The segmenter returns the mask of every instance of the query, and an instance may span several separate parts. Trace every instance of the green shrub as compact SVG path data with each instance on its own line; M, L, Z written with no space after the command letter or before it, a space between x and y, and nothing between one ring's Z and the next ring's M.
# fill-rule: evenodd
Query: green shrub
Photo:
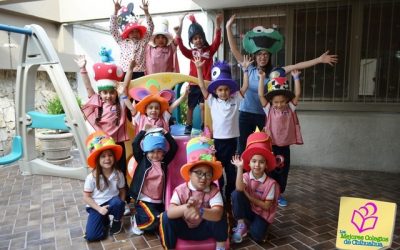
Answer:
M56 97L50 100L47 104L47 110L48 114L54 114L52 115L59 114L64 114L65 112L62 105L59 97L57 95ZM76 97L77 102L79 107L81 107L82 103L81 99L78 97Z

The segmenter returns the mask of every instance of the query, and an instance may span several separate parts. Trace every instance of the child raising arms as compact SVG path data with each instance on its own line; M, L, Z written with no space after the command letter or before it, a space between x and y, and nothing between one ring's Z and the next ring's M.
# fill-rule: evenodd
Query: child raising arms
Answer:
M216 151L216 158L221 162L226 174L227 183L224 196L229 203L231 193L235 188L235 183L236 175L234 166L230 162L235 153L237 148L237 139L239 136L239 106L248 87L247 67L252 63L248 56L244 56L241 64L244 71L244 77L243 86L239 89L238 85L231 77L230 66L224 62L217 62L212 69L212 81L206 89L203 77L203 68L204 62L198 57L194 57L194 62L198 71L199 86L202 93L210 108L212 120L213 135ZM224 179L222 176L219 181L219 185L222 189L224 185Z
M294 80L294 93L290 91L286 76L285 69L281 68L274 68L269 76L269 81L267 84L268 92L264 97L264 89L265 73L260 70L259 73L259 84L258 93L261 104L267 117L265 127L266 132L272 137L272 149L275 154L284 156L284 166L278 170L272 171L271 176L279 183L281 196L279 198L279 206L287 206L287 201L281 194L285 192L290 166L290 145L296 144L303 145L303 140L301 134L299 122L295 111L301 94L300 80L299 76L301 71L295 70L291 71L291 74Z
M215 36L211 45L208 44L202 26L197 23L193 14L189 17L192 22L189 28L188 34L190 47L194 44L194 48L190 49L186 48L183 44L181 36L183 21L186 14L180 18L180 25L176 35L176 41L183 55L190 60L190 70L189 75L192 76L197 77L197 71L193 60L195 56L200 57L203 62L204 60L203 73L203 78L206 80L211 80L211 69L213 62L213 57L218 49L221 42L221 34L222 14L217 14L216 21ZM202 124L204 117L204 99L198 85L190 84L190 88L188 100L187 123L185 130L185 134L190 134L192 129L193 111L197 104L200 104Z
M87 160L88 166L94 169L86 178L84 185L83 200L87 205L86 210L89 214L86 227L85 239L89 241L96 241L104 239L108 236L108 232L110 224L109 214L114 216L112 226L110 230L110 235L118 234L122 229L122 224L121 219L124 213L126 190L124 176L117 166L117 161L121 158L123 149L118 145L115 144L114 140L102 131L97 131L88 136L86 140L86 144L89 150L89 155Z
M273 170L276 166L276 161L275 157L271 151L271 139L265 132L255 132L248 137L246 150L242 153L242 159L237 155L232 158L232 163L237 167L236 190L232 194L232 205L234 217L237 221L237 225L232 236L232 241L236 243L242 242L244 236L246 236L249 229L252 238L257 242L263 242L267 228L273 221L275 216L277 205L277 201L279 194L279 187L275 180L269 177L267 173ZM243 169L249 172L243 173Z
M222 177L222 167L220 162L215 160L212 140L205 137L195 137L188 141L186 148L187 156L187 163L181 167L180 173L185 182L176 187L171 198L170 205L167 211L161 215L160 230L160 237L162 244L165 249L175 249L177 237L187 240L201 241L209 238L213 238L217 241L216 249L221 250L225 249L225 242L228 237L228 227L226 218L223 212L224 203L221 194L217 185L212 182Z

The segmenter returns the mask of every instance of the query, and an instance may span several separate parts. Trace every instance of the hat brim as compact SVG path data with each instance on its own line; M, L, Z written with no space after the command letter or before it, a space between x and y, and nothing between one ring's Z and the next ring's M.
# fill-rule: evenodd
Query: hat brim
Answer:
M173 36L168 32L153 32L153 34L150 39L148 43L153 47L157 47L156 46L154 42L155 37L158 35L164 35L167 39L167 45L170 45L173 40Z
M123 152L123 148L119 145L115 145L107 145L103 146L100 148L95 150L88 156L87 160L87 164L92 168L96 168L96 160L97 158L103 151L108 150L112 150L114 153L115 158L115 162L117 162L121 157Z
M133 25L126 28L125 29L121 35L122 39L127 39L129 35L133 30L137 29L140 34L140 38L141 40L144 36L147 30L148 29L144 26L140 25Z
M265 95L265 96L268 102L270 102L274 96L279 95L283 95L287 97L290 102L295 96L293 92L289 90L274 90L269 92Z
M228 86L230 89L230 94L232 94L239 90L239 88L237 84L234 80L230 79L219 79L211 82L207 88L208 92L213 93L214 93L219 86Z
M145 114L146 108L147 104L148 105L152 102L158 102L160 105L160 114L164 113L165 110L166 112L169 108L169 105L167 100L162 97L158 95L149 95L144 98L138 103L137 103L135 107L137 111L141 113L141 114Z
M210 166L213 170L213 174L212 181L218 180L222 175L222 173L223 171L221 162L217 161L212 161L214 162L208 161L207 161L201 160L203 161L198 161L186 164L181 167L180 172L182 177L185 181L189 181L190 179L190 170L194 167L201 164Z
M254 155L261 155L266 159L267 165L266 172L269 172L275 169L276 165L276 159L274 155L269 151L264 148L258 147L252 147L247 149L242 153L243 165L244 163L243 168L246 172L250 170L250 168L249 164L251 159Z

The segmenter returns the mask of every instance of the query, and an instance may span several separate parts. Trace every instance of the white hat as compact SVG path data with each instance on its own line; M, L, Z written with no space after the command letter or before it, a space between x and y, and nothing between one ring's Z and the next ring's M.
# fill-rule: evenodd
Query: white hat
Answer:
M157 25L155 25L155 29L150 39L149 44L154 47L157 46L154 44L154 40L157 35L163 35L168 38L167 45L168 45L172 42L173 38L172 34L168 32L169 27L169 23L167 19L161 19L158 23L157 21Z

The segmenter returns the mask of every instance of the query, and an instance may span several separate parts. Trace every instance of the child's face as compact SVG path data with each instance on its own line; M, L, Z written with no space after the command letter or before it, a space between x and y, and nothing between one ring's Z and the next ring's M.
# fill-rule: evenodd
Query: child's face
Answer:
M164 151L160 149L155 149L155 150L147 152L147 156L148 160L150 160L152 162L159 162L163 160L164 156Z
M271 99L272 107L278 110L280 110L284 109L287 105L288 101L286 97L287 96L281 95L276 95Z
M113 168L115 161L114 155L112 150L108 149L101 152L102 153L98 156L99 158L99 165L104 169L109 169Z
M251 171L256 178L260 178L264 173L267 166L266 159L261 155L252 155L254 156L250 159L250 163L249 163Z
M163 47L167 46L168 40L166 36L159 34L160 35L156 35L154 39L154 44L158 47Z
M192 184L196 190L200 191L204 190L208 187L209 187L212 181L213 174L212 167L211 167L207 165L197 165L190 170L190 179Z
M224 100L224 101L229 99L230 95L230 88L228 86L224 85L220 85L215 91L215 92L219 99Z
M104 90L100 91L100 96L104 102L111 104L115 104L116 103L117 95L117 91L114 89L110 89L112 90Z
M202 36L199 34L195 34L197 35L194 35L191 41L192 43L195 47L196 48L200 49L201 48L204 46L204 42Z
M160 115L160 104L157 102L152 102L146 106L146 115L151 118L154 119L158 119Z
M128 38L132 40L139 40L141 39L140 32L136 29L133 30L129 33Z
M267 51L263 50L258 51L255 55L255 57L257 66L261 66L262 67L267 65L269 61L270 57L270 55Z

